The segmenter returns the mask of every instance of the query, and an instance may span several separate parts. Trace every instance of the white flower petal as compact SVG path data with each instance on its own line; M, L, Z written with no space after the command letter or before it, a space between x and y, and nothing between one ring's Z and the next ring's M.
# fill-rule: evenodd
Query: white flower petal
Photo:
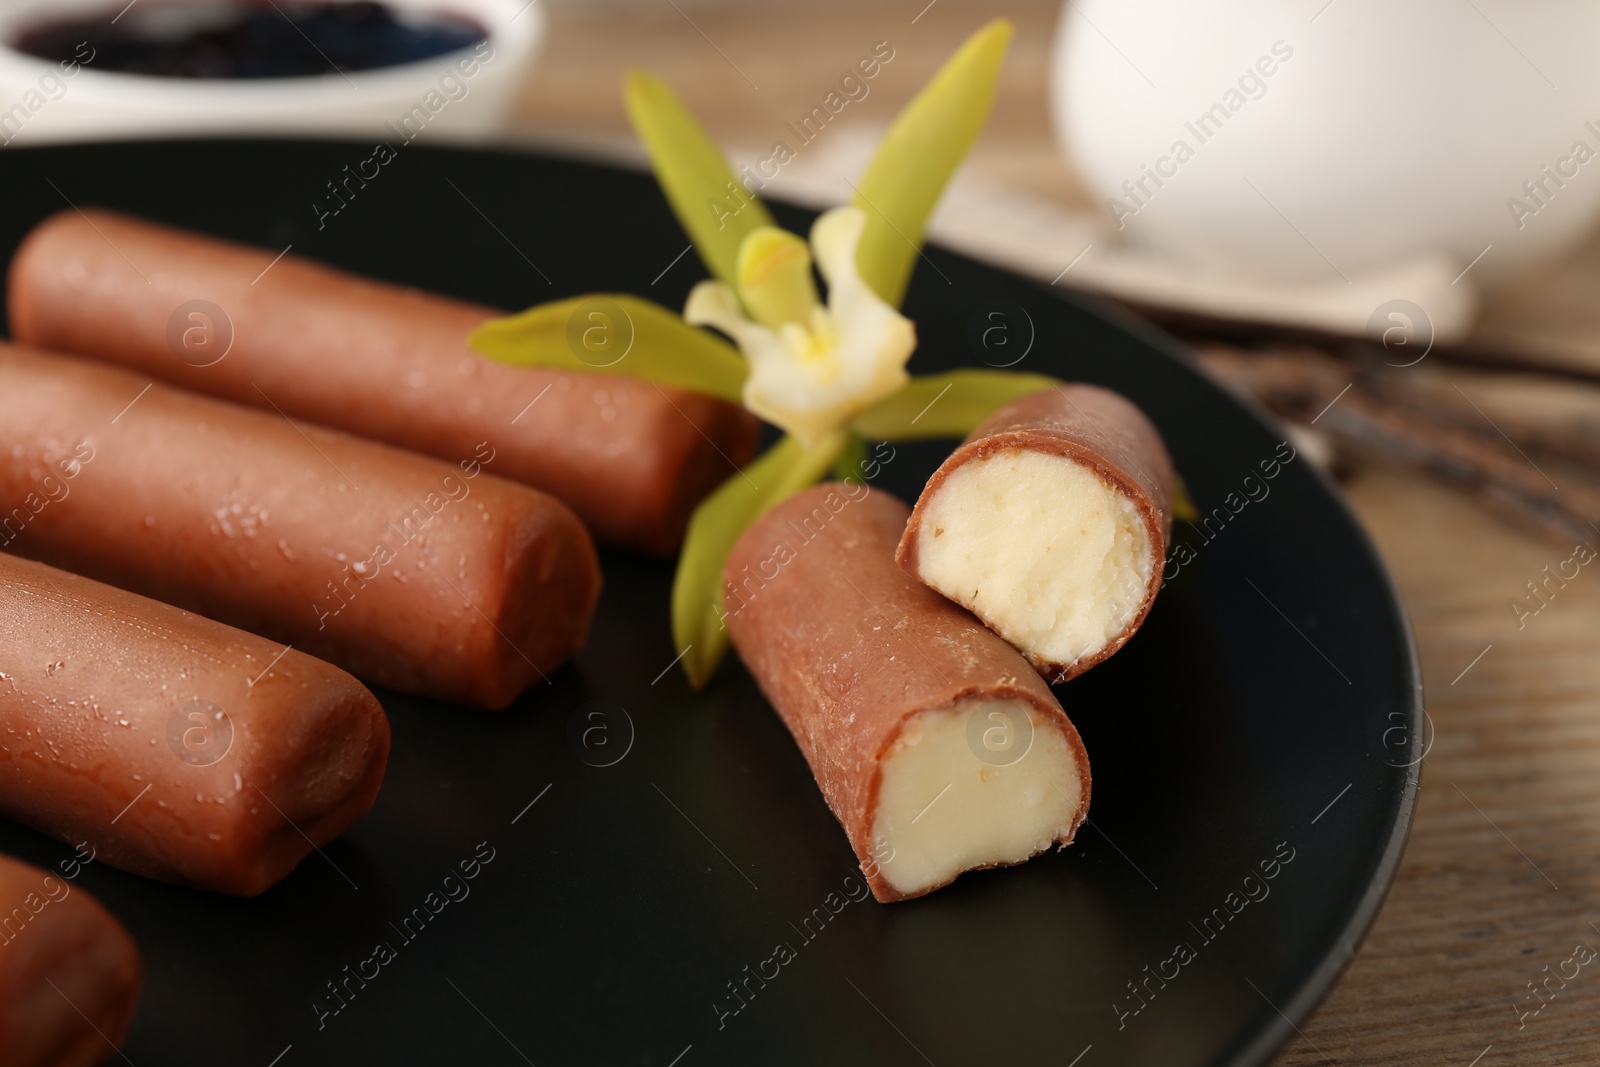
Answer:
M821 215L813 225L809 239L817 266L829 288L829 299L831 305L835 288L852 280L860 282L856 260L856 251L868 218L862 209L851 206L834 208Z
M709 325L730 337L748 357L750 346L769 346L778 342L771 331L747 318L744 313L736 292L732 287L720 281L709 280L695 284L684 306L683 318L692 325Z

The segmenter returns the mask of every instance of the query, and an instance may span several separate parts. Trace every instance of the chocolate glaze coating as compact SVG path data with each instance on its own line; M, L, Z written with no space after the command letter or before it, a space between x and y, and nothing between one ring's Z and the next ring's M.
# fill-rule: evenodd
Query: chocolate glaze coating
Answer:
M1153 558L1152 576L1144 599L1119 636L1094 654L1069 665L1035 661L1035 668L1054 685L1083 673L1118 651L1142 624L1161 585L1161 576L1171 531L1174 467L1157 429L1137 406L1116 392L1087 384L1065 384L1030 394L1001 407L976 428L928 480L895 551L898 564L913 576L918 575L917 545L926 501L931 499L951 473L963 464L1008 450L1031 450L1067 457L1093 469L1105 481L1129 497L1145 519Z
M697 502L753 455L760 424L742 408L636 379L508 366L480 357L466 345L469 332L501 311L341 272L297 255L228 242L98 209L66 210L40 223L21 244L10 265L8 307L12 335L17 341L109 361L200 392L308 420L454 462L487 438L498 452L496 473L550 493L570 505L603 541L667 556L676 550ZM192 366L168 333L175 313L179 338L190 322L178 309L194 299L213 302L231 322L232 347L212 366ZM193 324L202 331L211 325L203 311Z
M142 965L137 948L125 929L96 899L58 874L0 855L0 1062L10 1067L92 1067L114 1057L131 1024L141 989Z
M0 453L0 547L187 608L332 661L372 682L453 701L500 709L584 643L601 578L593 545L578 517L553 497L486 473L499 461L492 449L469 449L455 465L190 393L103 364L0 345L0 432L10 447Z
M390 741L388 721L374 696L347 673L312 657L188 612L28 560L0 554L0 814L92 851L96 860L148 877L240 896L257 895L284 877L312 850L337 837L371 807L383 778Z
M873 827L884 759L908 719L921 712L948 707L968 698L1016 700L1055 721L1076 754L1082 788L1079 821L1087 814L1090 786L1089 761L1074 727L1042 679L1014 649L966 611L902 571L894 562L895 549L909 514L905 505L890 495L858 484L826 483L798 493L760 517L737 542L725 570L726 624L742 660L799 744L828 803L847 834L878 901L904 899L873 863ZM1058 842L1071 842L1076 824Z

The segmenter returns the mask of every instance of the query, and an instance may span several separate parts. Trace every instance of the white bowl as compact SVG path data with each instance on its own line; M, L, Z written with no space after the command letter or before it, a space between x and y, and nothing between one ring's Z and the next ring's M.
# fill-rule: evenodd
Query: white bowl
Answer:
M522 0L384 0L391 8L457 13L473 20L488 32L484 44L421 61L351 73L267 79L185 79L95 70L92 60L68 74L60 65L23 54L12 46L21 31L38 24L122 9L127 0L13 0L0 6L0 145L54 141L124 139L193 134L304 134L481 140L501 130L521 80L543 33L543 5ZM144 0L171 4L182 0Z
M1600 69L1592 56L1600 35L1600 6L1578 0L1464 3L1459 0L1302 0L1290 5L1277 0L1073 0L1062 10L1052 89L1059 134L1073 163L1131 243L1226 270L1331 281L1411 256L1444 253L1462 268L1482 256L1470 275L1475 282L1506 279L1567 249L1592 227L1600 210ZM1194 122L1220 103L1225 110L1197 133ZM1579 166L1572 155L1580 140L1597 156ZM1179 164L1172 149L1182 140L1194 153ZM1543 182L1546 195L1531 199L1524 182ZM1567 174L1559 184L1543 177L1546 164ZM1144 168L1163 170L1159 186Z

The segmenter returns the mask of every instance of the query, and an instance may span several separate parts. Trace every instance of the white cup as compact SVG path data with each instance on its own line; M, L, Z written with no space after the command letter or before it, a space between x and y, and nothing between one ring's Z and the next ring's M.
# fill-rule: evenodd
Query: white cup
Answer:
M192 134L311 134L353 136L422 137L472 140L489 137L502 129L518 87L543 33L543 5L522 0L384 0L391 8L460 14L486 29L487 43L420 61L356 72L267 79L192 79L130 74L95 69L92 59L68 74L62 65L24 54L14 47L19 35L30 26L119 11L127 0L12 0L0 7L0 145L79 140L116 140Z
M1503 281L1566 250L1587 233L1600 211L1600 65L1592 57L1600 38L1600 6L1575 0L1295 0L1217 0L1072 0L1062 8L1052 86L1057 128L1070 160L1129 242L1208 266L1246 273L1337 281L1410 256L1444 253L1480 281Z

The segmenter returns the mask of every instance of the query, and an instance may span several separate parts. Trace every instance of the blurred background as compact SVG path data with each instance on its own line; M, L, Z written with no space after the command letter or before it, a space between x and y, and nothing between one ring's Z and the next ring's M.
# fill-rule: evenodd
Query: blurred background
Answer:
M717 2L702 0L412 0L338 5L337 18L311 4L195 5L174 0L5 0L0 3L0 145L265 132L495 144L644 166L620 99L624 73L645 66L666 79L768 196L821 206L841 202L886 123L976 26L1003 13L1018 25L991 123L934 219L932 240L1059 288L1092 293L1177 334L1211 374L1281 417L1305 452L1335 474L1393 571L1417 632L1432 730L1412 841L1388 903L1346 975L1279 1063L1572 1063L1596 1058L1600 983L1568 982L1534 1026L1523 1017L1544 963L1565 958L1575 940L1600 944L1600 569L1588 567L1600 545L1600 106L1600 9L1572 2L1309 0L1209 5L1098 0Z

